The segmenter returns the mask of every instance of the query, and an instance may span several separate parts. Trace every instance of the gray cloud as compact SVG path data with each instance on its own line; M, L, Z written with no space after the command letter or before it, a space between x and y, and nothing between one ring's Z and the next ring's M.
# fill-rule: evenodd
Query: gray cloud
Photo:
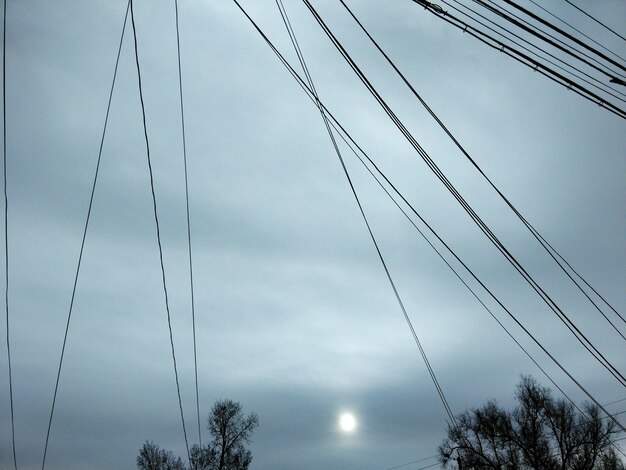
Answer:
M386 468L433 455L445 432L445 415L390 288L316 110L231 3L194 1L180 5L196 299L199 375L203 426L213 400L229 396L260 415L261 424L253 440L255 469ZM125 2L28 2L9 5L7 91L11 336L19 468L39 468L57 366ZM623 122L442 24L409 1L392 6L358 1L353 9L486 172L556 247L620 310L626 281ZM184 455L161 283L131 39L128 35L124 44L69 337L49 451L47 469L134 468L136 452L146 438ZM351 74L300 3L286 3L323 100L414 205L494 291L603 403L622 398L623 391L588 355L485 240ZM530 373L548 382L443 265L346 149L346 162L407 309L455 413L492 398L509 405L519 374ZM137 2L136 8L147 117L185 416L191 441L196 442L193 362L173 4ZM411 131L481 215L606 355L623 369L622 341L569 283L414 100L335 2L320 2L320 11ZM245 5L291 61L295 58L273 3L249 2ZM574 399L585 398L482 292L495 313ZM8 395L3 387L0 410L0 466L11 468ZM352 437L337 432L340 411L353 410L360 428ZM596 12L601 17L625 7L614 1Z

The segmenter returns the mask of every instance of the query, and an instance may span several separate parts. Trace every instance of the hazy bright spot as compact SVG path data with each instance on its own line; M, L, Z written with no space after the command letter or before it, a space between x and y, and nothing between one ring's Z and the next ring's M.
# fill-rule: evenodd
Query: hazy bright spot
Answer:
M342 431L347 432L353 432L356 427L356 420L354 416L350 413L344 413L340 416L339 423L340 427Z

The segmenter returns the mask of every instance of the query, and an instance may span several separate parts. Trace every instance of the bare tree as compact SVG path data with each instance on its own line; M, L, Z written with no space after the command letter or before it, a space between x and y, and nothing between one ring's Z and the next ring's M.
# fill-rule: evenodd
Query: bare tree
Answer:
M164 449L160 449L155 443L146 441L141 448L136 462L138 469L145 470L185 470L185 467L180 458L174 456L172 452Z
M250 443L252 434L259 422L257 414L252 413L246 416L243 415L240 403L229 400L219 400L213 406L208 418L208 428L212 437L210 443L206 446L202 447L195 445L189 449L191 470L247 470L252 460L251 451L245 446ZM180 458L174 456L172 452L161 449L152 442L145 442L137 458L137 466L139 470L186 470L185 466Z
M217 470L246 470L252 459L251 452L244 446L250 442L251 434L258 425L258 416L253 413L244 417L241 411L241 405L231 400L219 400L214 405L208 418L208 427L212 437L210 447L217 457Z
M536 469L549 470L624 470L624 465L615 452L610 438L619 431L611 420L603 420L596 405L585 404L581 415L570 402L552 397L549 389L540 386L530 377L522 377L515 394L518 405L511 413L503 409L493 401L489 401L481 408L465 412L456 417L456 424L449 423L447 437L439 448L439 458L445 468L473 469L516 470Z

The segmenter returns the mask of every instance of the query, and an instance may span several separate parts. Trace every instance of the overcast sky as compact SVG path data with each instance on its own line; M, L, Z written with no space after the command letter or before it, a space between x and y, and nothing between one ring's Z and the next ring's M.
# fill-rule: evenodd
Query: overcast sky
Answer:
M387 280L317 110L231 1L181 0L180 19L194 270L200 401L205 442L207 413L215 399L230 397L261 418L252 446L254 469L384 469L434 455L445 434L447 418ZM126 1L19 1L7 5L7 129L11 342L18 468L40 468L57 368ZM361 20L483 169L533 224L621 313L626 309L626 209L626 122L456 30L408 0L389 1L349 1ZM133 469L139 447L148 439L183 456L185 452L173 373L131 35L126 34L68 339L47 459L47 469ZM346 66L301 1L284 1L322 100L431 225L602 404L626 397L623 388L593 360L476 228ZM440 260L356 160L343 146L347 165L397 287L454 413L493 398L508 406L520 374L531 374L547 386L546 379ZM197 442L184 183L173 1L136 0L135 12L149 136L183 405L191 442ZM622 372L626 365L623 340L571 284L435 124L336 1L316 1L315 6L412 133L481 216L597 346ZM295 57L274 2L245 0L243 4L295 67ZM484 301L571 397L581 402L585 397L482 291ZM0 418L0 468L12 468L7 358L3 345ZM624 44L560 0L545 5L623 56ZM605 0L584 3L589 11L624 33L626 2ZM336 422L343 411L353 412L358 424L354 434L341 433ZM608 408L616 413L626 408L623 401Z

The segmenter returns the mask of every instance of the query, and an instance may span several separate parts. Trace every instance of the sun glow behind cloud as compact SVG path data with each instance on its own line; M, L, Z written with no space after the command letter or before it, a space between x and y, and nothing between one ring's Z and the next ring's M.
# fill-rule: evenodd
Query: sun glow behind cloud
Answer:
M354 432L357 426L356 419L353 414L348 412L345 412L340 415L339 422L339 426L342 431L346 433L350 433Z

